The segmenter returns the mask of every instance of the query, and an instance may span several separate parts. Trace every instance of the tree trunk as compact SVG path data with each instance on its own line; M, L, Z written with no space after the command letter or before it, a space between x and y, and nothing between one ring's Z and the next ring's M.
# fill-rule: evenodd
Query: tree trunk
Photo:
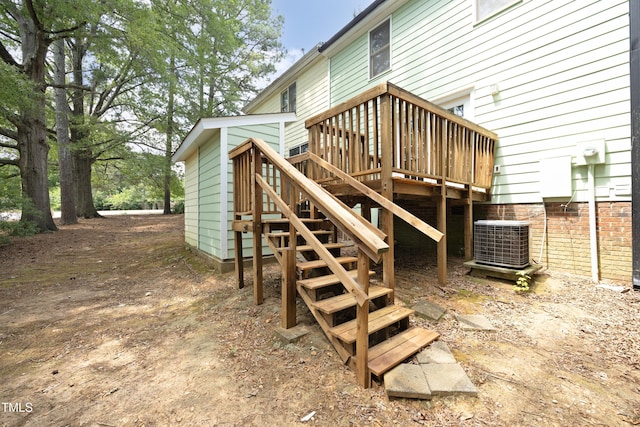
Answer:
M90 148L73 150L73 172L75 188L76 208L76 213L78 217L89 218L97 218L102 216L97 211L93 202L91 179L93 159L92 158L92 152Z
M55 67L54 80L59 87L55 89L56 121L56 129L58 144L59 170L60 176L61 210L61 225L76 224L77 222L73 180L72 161L71 153L69 145L69 130L68 107L66 96L66 90L62 87L65 83L65 63L64 40L59 38L54 44Z
M167 127L165 147L164 178L164 214L171 214L171 194L170 190L171 170L172 141L174 130L174 101L176 89L176 84L177 76L175 76L175 59L172 55L170 59L171 73L172 73L169 84L169 94L167 108Z
M22 182L23 203L21 221L34 223L39 231L56 231L57 228L53 220L50 208L50 200L48 188L48 158L49 146L46 140L46 130L44 126L44 115L37 110L29 114L23 115L23 122L32 125L19 133L18 142L20 153L19 165Z
M25 73L35 85L36 89L33 107L21 112L20 119L21 124L18 128L18 146L20 154L19 165L22 181L23 205L21 222L34 222L39 231L53 231L58 230L51 215L48 181L48 154L50 148L47 141L45 92L45 59L48 48L48 44L44 31L38 28L32 20L21 16L16 16L22 28L22 56L24 60L23 68Z
M73 165L73 177L75 190L76 208L77 217L92 218L100 217L93 202L92 186L91 182L92 166L94 160L92 150L86 138L88 136L85 128L84 91L80 89L83 85L83 59L86 52L82 40L76 40L72 54L73 70L73 79L74 83L78 88L73 91L72 96L72 101L73 107L72 112L71 141L74 148L72 151Z

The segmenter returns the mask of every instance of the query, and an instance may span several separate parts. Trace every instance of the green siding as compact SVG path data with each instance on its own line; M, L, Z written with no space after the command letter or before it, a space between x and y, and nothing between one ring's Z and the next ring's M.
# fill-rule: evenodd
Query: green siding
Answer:
M198 227L198 248L203 251L219 258L221 254L220 247L220 193L220 146L219 139L220 135L218 132L215 137L200 148L199 161L198 165L199 175L198 206L199 204Z
M539 161L544 158L575 154L577 143L598 139L606 140L606 165L596 167L596 184L599 201L630 200L630 195L616 195L615 188L630 186L630 120L628 52L629 48L628 2L623 0L567 2L549 1L521 2L492 18L478 24L473 22L473 2L464 0L450 1L423 1L413 0L399 8L392 16L392 70L375 79L368 80L367 32L331 57L331 104L335 105L378 83L388 80L427 99L437 100L470 88L475 122L497 133L500 139L496 153L496 163L502 167L501 174L494 176L493 201L497 203L525 203L541 201ZM574 201L586 201L586 167L573 165ZM491 86L497 84L500 89L498 95L491 95Z
M286 155L291 147L296 146L308 141L308 133L305 127L305 120L329 107L328 70L328 62L326 58L322 57L308 67L294 79L282 84L282 90L290 85L295 81L297 92L297 109L296 114L297 120L291 123L287 123L285 127L285 135ZM264 113L271 113L280 112L280 91L277 92L250 111L251 114Z
M275 150L279 152L279 123L271 123L273 124L254 125L228 128L228 151L250 138L258 138L262 139L266 142ZM228 218L229 222L226 235L228 252L222 259L230 259L234 258L235 243L232 229L229 221L233 220L233 171L232 162L227 158L227 184L228 198L227 202ZM252 233L243 233L243 256L248 257L252 256L253 246ZM273 253L263 241L263 255L269 255Z
M198 247L198 191L199 183L198 154L197 152L185 161L185 240L190 246Z

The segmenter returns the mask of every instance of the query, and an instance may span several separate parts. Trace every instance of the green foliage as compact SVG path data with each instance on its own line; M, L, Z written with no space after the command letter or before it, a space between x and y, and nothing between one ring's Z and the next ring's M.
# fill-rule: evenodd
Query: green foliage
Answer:
M4 166L0 168L0 212L7 211L18 210L22 207L21 192L21 183L17 167Z
M516 282L514 286L514 290L519 293L524 293L530 291L530 283L531 277L524 272L520 271L516 273Z
M185 205L184 204L184 200L179 200L181 201L177 201L174 205L172 211L175 214L183 214L184 212Z
M24 237L33 235L39 232L37 224L33 222L21 220L20 221L4 220L0 222L0 229L6 233L13 236L19 236ZM21 199L22 214L37 216L41 213L35 209L30 199ZM5 244L7 241L6 236L0 239L0 244Z

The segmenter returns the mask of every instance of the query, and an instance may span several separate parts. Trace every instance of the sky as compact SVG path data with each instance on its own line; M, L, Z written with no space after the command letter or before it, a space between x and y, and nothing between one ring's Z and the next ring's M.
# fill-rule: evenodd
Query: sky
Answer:
M317 44L328 40L356 16L374 1L372 0L272 0L272 10L274 15L282 15L285 21L282 33L281 42L287 51L287 55L277 66L277 72L275 77L283 72Z

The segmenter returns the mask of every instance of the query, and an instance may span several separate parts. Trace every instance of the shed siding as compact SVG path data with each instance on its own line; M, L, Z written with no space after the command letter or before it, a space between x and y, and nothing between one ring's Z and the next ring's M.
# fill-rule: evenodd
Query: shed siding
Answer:
M184 216L185 222L185 242L194 247L198 247L198 180L199 176L198 161L198 151L185 161L185 212Z
M394 13L392 19L392 70L374 79L368 79L367 33L331 57L331 104L335 105L381 82L388 80L427 99L439 99L469 88L473 99L475 122L497 133L500 139L494 163L501 166L501 174L495 175L492 191L494 203L525 203L540 202L540 159L575 154L577 143L602 138L606 143L606 164L595 168L598 201L627 201L631 197L616 189L628 187L631 183L629 73L628 59L629 41L628 1L624 0L567 2L547 1L523 1L488 20L477 24L473 22L472 1L440 1L410 1ZM586 201L586 167L573 165L572 172L573 201ZM498 85L499 94L491 95L491 85Z
M219 132L212 140L205 144L200 148L200 152L198 168L199 172L199 183L198 196L200 208L198 218L198 248L206 253L220 258L220 202L220 153Z
M230 150L250 138L258 138L262 139L266 142L275 150L279 153L279 123L257 125L238 127L232 127L228 129L228 149ZM233 170L232 163L228 158L228 154L225 155L227 166L227 189L228 193L227 210L229 213L229 220L232 220L233 210ZM251 233L243 233L243 256L248 257L252 256L253 245ZM228 224L226 234L228 253L227 259L233 258L235 246L234 237L230 224ZM269 247L263 241L263 255L271 255L272 253Z

